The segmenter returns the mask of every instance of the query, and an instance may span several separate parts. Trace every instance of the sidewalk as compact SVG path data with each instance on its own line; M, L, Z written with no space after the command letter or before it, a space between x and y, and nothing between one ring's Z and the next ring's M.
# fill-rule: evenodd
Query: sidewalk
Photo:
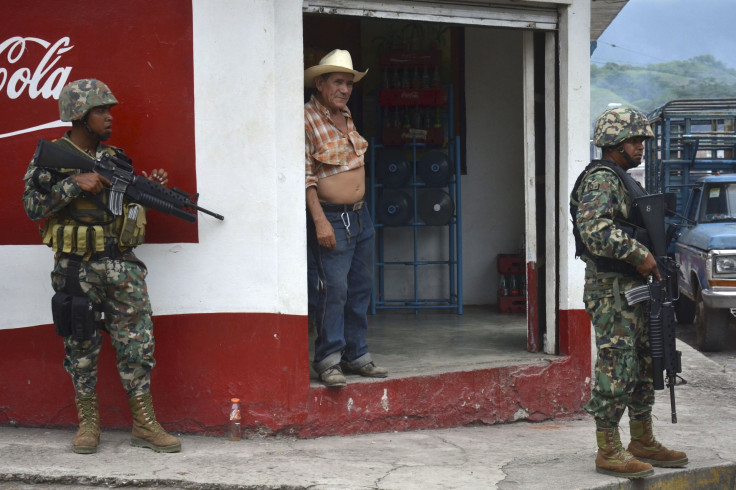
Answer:
M129 446L129 432L104 431L97 454L80 456L71 452L72 430L58 430L0 427L0 489L81 487L90 488L129 487L283 489L510 489L689 488L736 489L736 382L732 373L723 373L723 368L680 341L677 346L683 353L683 375L688 384L676 386L678 423L671 425L668 391L657 392L655 433L666 446L686 451L691 463L684 469L655 469L655 476L633 482L595 473L594 463L596 449L593 422L586 414L572 419L535 423L519 422L501 425L465 427L452 429L300 439L280 437L229 442L223 438L182 435L183 452L175 454L160 454ZM623 445L628 444L628 419L625 415L621 429Z

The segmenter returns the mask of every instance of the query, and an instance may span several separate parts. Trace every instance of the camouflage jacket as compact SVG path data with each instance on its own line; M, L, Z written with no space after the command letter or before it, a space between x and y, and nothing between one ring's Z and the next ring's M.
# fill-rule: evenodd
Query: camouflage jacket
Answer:
M70 174L65 175L60 172L56 172L36 167L35 161L31 161L23 179L25 183L23 198L24 207L27 214L32 221L39 221L52 215L63 209L73 200L80 196L82 190L78 184L69 178ZM77 147L69 141L70 146Z
M74 169L65 169L53 170L36 167L35 161L31 161L24 177L25 185L23 197L24 206L27 214L32 220L37 221L47 218L59 212L82 194L82 190L76 182L69 178L81 171ZM79 152L89 158L93 157L84 152L73 143L67 133L63 138L53 141L69 150ZM112 146L99 144L94 158L99 158L104 154L113 151L117 153L124 153L120 149Z
M120 218L112 215L107 207L109 196L109 189L105 189L99 194L90 198L84 193L79 185L70 177L80 172L76 169L49 169L37 167L35 161L31 161L24 177L25 185L22 199L26 213L34 221L48 220L40 227L41 236L44 237L50 221L75 224L103 224L107 238L116 236L120 227ZM91 158L74 144L68 135L54 142L69 150L80 152ZM104 153L112 151L122 153L118 148L100 144L97 149L95 157L101 157Z
M622 231L616 224L614 220L627 220L631 209L631 198L617 175L611 171L605 170L591 171L584 179L578 191L579 203L576 221L583 243L592 255L623 261L635 267L642 263L650 252L646 247Z

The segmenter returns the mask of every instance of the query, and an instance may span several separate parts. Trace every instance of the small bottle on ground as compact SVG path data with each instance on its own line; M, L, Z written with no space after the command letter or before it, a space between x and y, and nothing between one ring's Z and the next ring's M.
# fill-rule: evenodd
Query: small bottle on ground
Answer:
M241 438L241 412L240 399L236 398L231 398L231 406L229 419L228 436L228 441L239 441Z

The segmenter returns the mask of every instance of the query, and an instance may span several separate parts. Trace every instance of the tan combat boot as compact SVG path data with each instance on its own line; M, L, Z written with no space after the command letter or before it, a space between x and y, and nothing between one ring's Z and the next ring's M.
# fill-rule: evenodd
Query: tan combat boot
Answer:
M132 446L149 448L157 452L167 452L165 453L178 452L181 450L181 444L179 439L167 433L156 420L152 403L152 398L150 394L144 394L133 397L128 401L133 415L133 425L131 443Z
M654 466L661 467L680 467L684 466L688 463L688 459L685 453L680 451L669 450L656 440L653 434L652 425L652 418L642 421L630 421L630 425L631 441L628 447L628 451L632 453L635 457Z
M96 452L100 436L100 430L98 400L96 395L90 395L74 399L77 409L79 424L79 428L73 440L73 452L80 454L91 454Z
M654 470L650 464L639 461L630 453L624 450L621 444L618 428L612 429L598 429L596 432L597 443L599 448L595 462L597 472L612 476L633 479L645 477L653 474Z

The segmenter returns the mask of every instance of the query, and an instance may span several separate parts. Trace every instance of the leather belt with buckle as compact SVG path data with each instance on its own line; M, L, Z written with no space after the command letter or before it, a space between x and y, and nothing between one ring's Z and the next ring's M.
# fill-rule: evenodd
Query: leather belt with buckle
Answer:
M356 211L361 210L365 203L364 199L357 202L352 204L336 204L321 202L320 203L324 211L329 212L337 212Z

